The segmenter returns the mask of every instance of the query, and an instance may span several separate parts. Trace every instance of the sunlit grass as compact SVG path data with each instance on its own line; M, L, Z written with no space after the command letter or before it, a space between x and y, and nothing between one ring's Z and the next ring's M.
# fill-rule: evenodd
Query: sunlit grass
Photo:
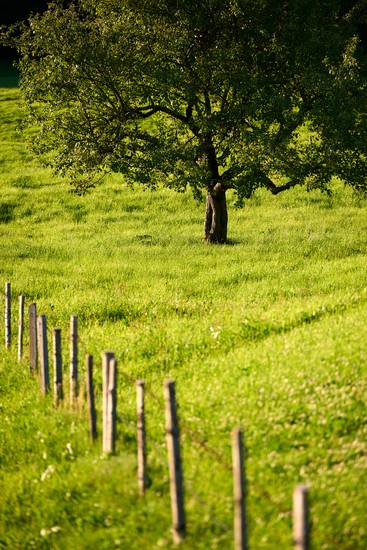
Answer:
M100 404L100 352L112 348L119 360L118 455L107 460L100 456L100 445L89 447L85 414L53 409L52 399L42 399L36 382L28 376L27 360L17 365L15 348L0 355L1 397L0 450L2 488L0 546L12 548L158 548L171 546L168 477L165 460L162 383L168 375L176 379L182 429L188 523L188 536L183 548L230 548L232 544L232 518L230 456L230 430L240 424L246 432L249 524L251 547L258 549L291 548L291 495L295 483L309 483L312 495L313 548L365 549L367 541L365 519L366 439L367 289L366 260L367 202L336 182L333 196L297 189L275 198L260 191L239 211L230 203L230 246L208 246L202 243L203 207L190 196L163 190L150 193L112 177L84 198L71 193L68 184L39 166L27 151L15 127L21 120L17 90L9 88L0 91L0 229L1 281L12 281L14 311L18 293L24 293L28 302L37 301L39 312L47 314L49 327L58 325L63 329L65 378L68 370L67 329L70 314L79 315L81 336L80 357L88 350L96 359L97 399ZM148 457L151 485L144 500L137 496L135 453L135 390L132 380L142 376L147 382Z

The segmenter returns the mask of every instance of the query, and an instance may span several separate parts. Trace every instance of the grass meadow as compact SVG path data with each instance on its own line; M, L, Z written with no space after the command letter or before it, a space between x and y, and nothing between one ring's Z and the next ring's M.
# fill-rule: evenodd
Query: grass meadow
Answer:
M95 358L98 410L100 414L101 389L100 352L114 349L119 365L117 455L103 458L100 443L89 445L86 412L71 412L67 405L55 410L51 397L41 397L38 382L28 374L27 347L23 362L17 363L15 337L10 351L0 350L0 547L12 549L146 549L171 548L169 487L164 434L163 380L174 377L181 421L188 533L182 549L229 549L233 547L230 429L239 425L245 429L248 521L250 547L257 550L292 548L291 511L293 486L301 482L310 486L313 549L363 550L367 547L366 503L367 455L367 271L367 201L336 182L332 196L297 188L277 197L258 191L242 210L236 210L229 196L230 246L208 246L202 243L204 205L196 203L189 193L178 195L165 189L150 193L112 176L84 198L71 193L69 183L54 176L31 156L16 128L22 117L18 90L9 85L0 89L0 288L9 280L13 291L13 335L16 331L18 294L24 293L27 305L36 300L39 313L46 313L49 326L63 329L63 358L66 383L68 379L67 333L70 314L79 315L81 377L84 372L83 355L89 351ZM148 458L150 485L144 498L138 496L136 479L135 390L133 379L145 378Z

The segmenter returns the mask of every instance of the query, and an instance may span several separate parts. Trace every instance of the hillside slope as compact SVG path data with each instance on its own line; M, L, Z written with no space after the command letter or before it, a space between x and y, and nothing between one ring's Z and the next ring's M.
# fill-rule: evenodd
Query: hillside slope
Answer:
M86 412L72 412L67 405L55 411L51 397L41 397L37 381L29 376L27 345L23 362L17 364L15 338L11 351L2 350L0 358L1 419L0 424L0 548L171 548L170 507L164 436L163 379L175 378L182 432L188 534L183 549L228 548L232 546L232 498L230 431L236 424L244 427L247 447L248 517L251 547L261 550L291 547L291 494L296 483L310 484L313 549L364 549L367 545L365 514L367 462L367 356L366 333L367 311L367 201L336 183L333 196L297 189L275 198L259 191L240 212L230 206L230 246L208 246L201 243L203 208L189 194L178 197L165 189L153 193L131 188L115 176L83 198L71 193L67 183L55 177L32 158L16 128L22 117L16 88L0 89L0 285L11 280L13 293L13 334L16 330L17 294L24 293L27 305L36 300L39 313L46 313L49 327L62 327L65 378L68 382L67 332L70 314L78 314L80 329L80 371L84 377L84 353L89 352L95 356L98 411L101 399L100 353L108 348L115 351L119 366L117 455L107 459L101 456L100 440L93 448L88 441ZM144 499L138 496L136 483L135 402L134 379L145 378L150 486Z

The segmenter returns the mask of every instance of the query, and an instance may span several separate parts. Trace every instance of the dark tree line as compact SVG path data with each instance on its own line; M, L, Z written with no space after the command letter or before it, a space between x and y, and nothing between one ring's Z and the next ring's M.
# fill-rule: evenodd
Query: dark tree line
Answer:
M0 25L9 25L27 19L32 12L35 13L43 11L47 8L47 0L34 0L30 1L22 0L3 0L1 4L0 15ZM12 60L16 54L15 48L4 47L0 47L0 59L8 60Z

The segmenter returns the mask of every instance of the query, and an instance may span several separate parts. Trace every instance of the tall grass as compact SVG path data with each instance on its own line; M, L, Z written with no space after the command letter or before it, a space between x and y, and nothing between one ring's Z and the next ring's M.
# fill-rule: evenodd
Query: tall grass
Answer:
M230 196L230 246L207 246L202 243L203 207L188 194L177 195L167 189L149 193L114 176L84 198L71 193L68 184L37 165L16 129L22 117L16 88L0 90L0 280L12 282L15 309L17 295L24 292L27 302L37 301L39 311L47 314L49 326L61 326L65 338L70 314L79 315L82 355L89 351L96 357L97 399L100 403L100 352L112 348L119 362L118 423L118 455L105 460L99 446L89 446L85 415L53 409L51 398L42 398L36 381L29 377L27 363L16 364L16 350L0 353L1 420L0 425L0 546L8 548L171 548L170 513L164 435L162 382L168 375L177 381L185 476L188 535L184 549L232 548L232 519L230 456L230 431L235 424L244 426L247 449L248 505L250 540L253 549L291 548L291 493L296 482L310 484L314 549L365 549L367 542L365 514L367 462L366 353L367 290L366 259L367 201L336 182L332 197L298 188L275 198L259 191L242 210L235 210ZM144 499L139 498L136 480L135 389L131 381L143 377L147 384L148 457L151 484ZM64 338L63 359L67 378L68 352Z

